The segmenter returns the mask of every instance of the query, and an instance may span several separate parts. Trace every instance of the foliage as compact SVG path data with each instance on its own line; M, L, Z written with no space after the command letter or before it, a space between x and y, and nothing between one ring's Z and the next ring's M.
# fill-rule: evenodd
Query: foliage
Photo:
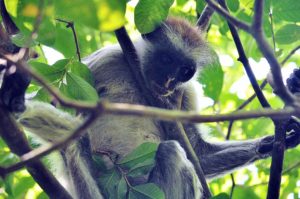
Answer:
M103 172L99 178L99 184L107 198L126 198L127 194L129 199L139 198L152 199L164 199L164 194L155 184L151 183L146 183L141 185L133 186L130 183L128 179L131 178L136 178L146 176L150 172L154 165L154 160L155 154L157 150L158 145L154 143L144 143L139 146L133 151L119 161L114 163L113 168L105 168L103 161L100 156L94 156L94 159L99 170Z
M193 24L196 20L197 13L201 12L205 4L200 0L178 0L174 2L170 0L140 0L135 10L136 1L114 0L101 0L93 1L75 0L71 1L63 0L5 0L9 13L21 31L13 40L18 46L30 46L32 50L38 52L40 57L29 62L32 67L49 81L53 85L59 88L62 93L71 98L92 101L97 100L97 93L93 87L93 80L86 65L77 61L76 47L71 29L67 28L65 24L54 19L58 18L74 22L81 55L85 56L102 47L117 42L112 32L103 32L114 30L125 24L133 39L138 33L134 26L134 21L140 33L147 33L154 29L169 13L189 19ZM218 56L220 60L203 70L198 79L203 83L203 92L213 103L204 103L208 100L203 99L204 113L229 112L236 110L253 92L241 65L237 60L237 53L226 22L223 18L216 14L212 17L212 23L207 35L207 40ZM263 29L271 45L275 42L274 51L279 61L283 60L293 48L300 45L300 11L300 0L266 0ZM140 176L152 166L155 147L149 147L149 142L146 149L153 149L143 154L144 150L138 148L121 161L116 163L114 168L107 170L106 177L100 179L99 183L104 186L107 193L112 198L121 198L127 193L130 198L138 198L145 195L153 198L148 192L155 194L162 198L160 190L152 184L148 184L130 187L126 181L125 176ZM238 171L234 174L237 184L233 193L233 198L265 198L269 173L270 159L258 162L254 165ZM47 198L47 197L24 169L8 176L0 181L0 198ZM283 176L281 198L296 197L300 190L298 185L300 173L298 156L299 156L299 147L287 152L285 156L284 167L286 171ZM260 137L274 132L274 128L270 119L254 119L234 122L231 139L248 139ZM250 62L259 81L266 77L267 64L259 51L253 38L243 31L238 31ZM228 6L233 15L246 22L251 22L253 11L253 0L227 0ZM210 187L216 198L228 198L231 188L231 179L229 175L210 182ZM0 139L0 166L8 166L18 160L10 151ZM222 141L228 129L228 122L209 124L212 136ZM27 92L36 93L36 98L46 101L51 99L34 81ZM266 87L264 92L273 108L282 107L282 103L272 92L271 87ZM300 63L299 52L290 59L283 70L288 71ZM63 58L51 57L45 46L52 48L61 53ZM258 101L254 100L244 109L253 110L261 108Z

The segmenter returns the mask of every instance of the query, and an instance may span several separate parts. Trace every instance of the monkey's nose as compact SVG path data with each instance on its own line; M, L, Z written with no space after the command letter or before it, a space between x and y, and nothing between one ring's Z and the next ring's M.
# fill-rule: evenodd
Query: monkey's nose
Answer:
M170 83L175 80L175 77L168 77L167 81L165 82L164 86L166 89L170 87Z

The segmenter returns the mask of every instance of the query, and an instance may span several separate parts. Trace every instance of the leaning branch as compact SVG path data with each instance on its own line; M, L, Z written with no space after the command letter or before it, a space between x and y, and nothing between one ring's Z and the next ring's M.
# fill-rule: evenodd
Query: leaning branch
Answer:
M239 20L223 8L218 5L214 0L205 0L211 7L228 21L235 26L244 30L252 35L256 41L259 48L269 63L271 67L271 71L274 79L276 79L276 82L274 82L274 92L284 101L286 105L295 105L296 101L294 96L288 91L284 85L280 68L281 68L279 63L275 56L273 51L269 45L266 39L262 30L262 24L263 0L256 1L255 6L255 11L254 18L253 22L251 26Z
M228 25L231 33L238 52L239 56L238 60L242 63L249 79L257 97L261 105L265 108L269 108L271 106L270 105L266 99L260 87L252 70L247 57L244 50L242 43L239 36L238 32L234 26L234 25L229 22L228 21ZM228 11L228 9L224 0L219 0L220 5L227 11Z
M31 152L31 148L28 143L24 134L18 127L19 126L15 123L15 119L11 115L4 107L0 106L0 134L3 139L10 148L12 152L20 156ZM48 195L50 198L71 199L71 197L65 189L61 185L57 180L47 169L40 161L35 159L26 165L28 171L35 180ZM3 176L8 173L2 173L2 177ZM5 172L7 171L2 169L1 172Z

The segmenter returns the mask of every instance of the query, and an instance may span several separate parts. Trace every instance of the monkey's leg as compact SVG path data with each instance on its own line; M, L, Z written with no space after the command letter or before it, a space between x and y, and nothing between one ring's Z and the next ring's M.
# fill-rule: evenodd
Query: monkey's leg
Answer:
M94 173L95 173L90 164L90 156L89 156L82 151L86 150L83 148L79 148L81 147L81 143L77 142L77 143L72 145L65 150L63 156L65 160L66 165L68 174L69 174L71 181L74 194L75 192L76 199L101 199L105 198L103 197L99 188L93 176L95 176Z
M49 104L41 102L30 101L26 103L27 108L25 112L20 115L18 120L24 127L26 129L35 134L44 140L53 143L61 140L72 133L78 124L82 123L81 119L70 115L57 109ZM80 145L82 140L73 143L63 150L62 153L68 175L71 185L71 192L73 193L74 197L80 199L103 198L95 180L94 179L93 171L90 167L88 154L82 151L88 150Z
M158 185L164 192L167 199L184 199L182 198L191 199L199 199L202 194L202 187L200 183L194 168L191 162L187 158L185 152L182 148L177 141L167 141L160 143L156 155L156 162L154 167L150 174L149 181L154 183Z

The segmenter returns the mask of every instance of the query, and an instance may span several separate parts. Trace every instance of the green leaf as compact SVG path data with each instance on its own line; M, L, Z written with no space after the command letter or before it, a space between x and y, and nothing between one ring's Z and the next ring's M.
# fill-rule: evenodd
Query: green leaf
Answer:
M184 6L188 0L176 0L176 4L179 6Z
M51 83L61 80L66 72L65 65L63 64L59 61L54 64L55 65L50 66L47 64L39 62L31 61L29 61L30 66L36 71L49 81Z
M239 7L239 0L227 0L226 2L229 9L233 12L234 12L238 11Z
M143 34L148 33L152 31L160 25L162 21L166 19L168 15L169 9L172 5L174 1L175 0L140 0L137 5L135 9L134 15L134 19L137 29Z
M23 177L20 179L18 181L15 185L14 188L14 195L17 197L23 196L23 198L25 194L28 190L29 189L35 185L35 181L29 176L25 176L27 177Z
M217 195L210 198L211 199L230 199L229 195L225 193L221 193Z
M162 190L160 190L158 186L152 183L148 183L146 184L140 185L133 187L132 188L129 193L129 199L134 199L136 198L141 199L139 198L148 199L163 199L165 198L164 193Z
M197 0L196 3L196 9L197 13L202 13L203 10L206 4L205 1L201 0Z
M54 9L52 1L45 1L42 3L38 0L5 0L6 7L12 19L20 30L23 38L29 38L33 36L36 37L32 33L37 27L37 35L36 40L41 43L48 45L55 43L55 31L52 31L55 29L54 16ZM26 46L31 43L31 39L27 39L29 40L22 43ZM38 22L39 16L41 16L40 22ZM17 42L19 40L14 40Z
M38 90L37 94L34 96L34 99L40 101L46 102L50 102L51 101L51 97L49 96L48 92L44 91L46 90L42 88L43 89Z
M16 33L18 34L12 36L11 38L13 43L20 47L24 47L27 48L35 46L38 43L34 41L30 36L26 35L21 32L20 33Z
M119 182L117 188L117 199L124 199L126 198L126 194L128 190L127 188L127 184L124 178L122 178Z
M75 99L93 102L96 102L98 99L98 94L94 87L93 88L90 84L80 77L70 72L68 72L66 76L67 85L67 89L70 96Z
M72 73L84 79L85 80L92 86L94 85L94 80L90 70L89 69L86 65L78 61L72 61L72 63L70 63L70 69Z
M96 167L97 167L97 170L102 171L103 171L107 170L104 160L100 157L102 156L96 155L92 155L92 158L94 162Z
M136 177L148 174L152 169L155 163L155 160L153 159L148 159L146 160L141 163L137 164L131 168L130 169L127 174L127 175L132 177Z
M14 174L9 174L11 175L6 176L4 180L4 187L5 191L9 196L13 196L13 186L12 188L13 182Z
M220 95L222 90L223 85L224 73L223 71L220 63L215 52L212 53L214 54L213 56L215 61L212 63L207 65L202 69L200 74L198 78L199 82L203 85L204 94L209 97L213 99L215 102L218 101Z
M235 187L234 192L234 197L237 198L246 198L257 199L262 198L260 197L256 194L252 188L246 187Z
M300 4L299 0L277 0L272 2L273 4L273 9L272 7L274 20L283 20L291 22L299 22L300 16L300 11L299 13L300 8Z
M300 26L295 24L289 24L282 27L276 32L275 37L277 43L282 44L289 44L300 40Z
M102 175L100 177L98 180L98 181L100 185L101 189L105 191L106 195L110 196L114 194L115 196L116 191L115 189L116 187L119 183L121 179L121 175L119 171L115 169L113 169L109 171L109 172Z
M55 0L55 7L56 13L58 18L64 19L68 21L72 21L76 23L84 24L93 28L98 29L104 31L110 31L114 30L123 26L125 22L126 0L100 0L96 1L76 0L68 1L70 0Z
M154 159L157 149L158 145L155 143L145 142L147 143L144 143L139 146L129 154L121 160L118 164L119 164L124 167L128 168L132 168L132 167L149 159Z

